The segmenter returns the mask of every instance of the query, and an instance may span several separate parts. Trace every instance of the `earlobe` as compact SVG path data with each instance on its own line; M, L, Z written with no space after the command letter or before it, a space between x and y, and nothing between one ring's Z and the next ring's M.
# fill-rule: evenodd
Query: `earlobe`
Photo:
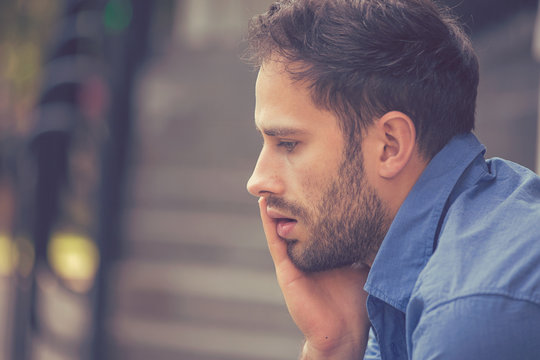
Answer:
M379 175L384 178L389 179L395 178L398 175L405 169L414 151L416 144L416 133L414 124L409 116L401 112L395 111L391 111L382 116L377 123L378 130L381 136L380 139L384 144L379 161Z

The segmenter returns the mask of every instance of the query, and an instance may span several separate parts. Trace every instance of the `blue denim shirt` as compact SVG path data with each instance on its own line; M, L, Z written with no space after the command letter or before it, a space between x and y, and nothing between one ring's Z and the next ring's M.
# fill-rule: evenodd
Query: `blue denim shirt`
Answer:
M456 137L432 159L400 208L376 256L365 286L368 293L367 307L372 326L372 331L364 359L401 360L454 359L458 360L540 359L540 178L530 171L514 163L498 159L484 160L485 149L472 134Z

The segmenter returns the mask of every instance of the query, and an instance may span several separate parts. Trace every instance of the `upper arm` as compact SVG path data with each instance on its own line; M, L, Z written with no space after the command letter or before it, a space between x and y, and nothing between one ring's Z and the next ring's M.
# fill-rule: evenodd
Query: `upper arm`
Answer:
M411 336L412 350L411 359L418 360L438 359L443 360L485 360L510 359L531 360L540 358L540 305L531 302L513 299L505 296L495 295L476 295L461 298L448 302L422 314L416 327Z

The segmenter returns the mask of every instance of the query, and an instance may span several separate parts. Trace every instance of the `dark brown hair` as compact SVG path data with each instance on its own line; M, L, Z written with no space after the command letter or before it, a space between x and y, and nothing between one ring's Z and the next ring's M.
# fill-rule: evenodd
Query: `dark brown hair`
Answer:
M429 0L282 0L273 4L267 12L251 19L248 39L248 58L258 67L266 61L283 61L292 79L310 83L313 101L316 105L334 112L341 120L341 126L349 142L349 151L359 151L361 132L376 119L391 110L400 111L410 116L416 127L418 145L422 154L430 159L455 135L469 132L473 129L478 77L478 62L469 39L448 11Z

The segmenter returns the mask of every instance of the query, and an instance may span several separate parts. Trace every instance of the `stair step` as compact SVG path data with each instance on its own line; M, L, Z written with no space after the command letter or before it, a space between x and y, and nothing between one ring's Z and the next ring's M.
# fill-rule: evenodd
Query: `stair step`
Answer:
M278 333L253 330L249 331L240 331L229 327L205 326L191 324L171 323L126 317L115 317L109 325L114 329L113 341L121 348L125 346L133 349L132 343L137 347L149 349L157 349L174 353L178 359L192 359L188 356L184 357L180 354L196 354L196 359L275 360L288 360L296 358L300 352L301 344L301 337ZM134 357L129 357L129 360L144 359L133 353ZM152 351L153 358L158 358ZM118 358L128 358L122 356Z
M126 210L124 223L125 237L130 242L144 242L149 244L163 241L175 243L184 243L214 245L232 248L261 249L266 249L267 247L258 212L254 210L252 214L245 214L202 211L186 209L152 208L139 207Z

